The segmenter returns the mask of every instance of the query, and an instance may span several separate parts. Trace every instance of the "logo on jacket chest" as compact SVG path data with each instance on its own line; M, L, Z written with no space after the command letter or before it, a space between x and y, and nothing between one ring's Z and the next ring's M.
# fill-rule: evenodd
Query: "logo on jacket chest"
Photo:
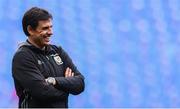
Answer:
M56 64L60 65L64 63L63 62L60 56L58 55L54 55L53 57L56 63Z

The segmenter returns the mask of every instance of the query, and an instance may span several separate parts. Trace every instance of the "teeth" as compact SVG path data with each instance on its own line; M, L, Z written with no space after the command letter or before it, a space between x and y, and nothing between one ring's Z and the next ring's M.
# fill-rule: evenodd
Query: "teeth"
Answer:
M48 37L46 37L45 40L48 41L51 39Z

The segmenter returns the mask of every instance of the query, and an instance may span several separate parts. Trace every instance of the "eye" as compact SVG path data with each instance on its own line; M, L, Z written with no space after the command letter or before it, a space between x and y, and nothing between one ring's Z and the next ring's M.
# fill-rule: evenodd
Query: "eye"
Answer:
M42 30L45 30L52 29L53 26L46 26L48 27L43 27Z
M41 29L46 30L48 29L48 27L44 27Z

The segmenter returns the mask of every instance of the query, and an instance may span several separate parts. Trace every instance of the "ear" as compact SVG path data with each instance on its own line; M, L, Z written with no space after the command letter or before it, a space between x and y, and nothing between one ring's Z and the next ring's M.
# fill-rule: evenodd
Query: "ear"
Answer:
M29 32L30 36L33 36L34 35L34 31L32 27L29 25L27 27L27 31Z

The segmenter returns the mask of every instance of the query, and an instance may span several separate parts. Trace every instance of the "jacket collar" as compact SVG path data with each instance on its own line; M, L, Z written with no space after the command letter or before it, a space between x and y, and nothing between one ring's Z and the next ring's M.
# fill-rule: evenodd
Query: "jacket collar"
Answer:
M25 41L27 42L23 42L18 45L20 49L22 47L27 47L32 50L38 53L47 54L48 54L54 51L52 47L50 46L52 45L48 45L44 47L46 48L41 49L33 45L27 40Z

